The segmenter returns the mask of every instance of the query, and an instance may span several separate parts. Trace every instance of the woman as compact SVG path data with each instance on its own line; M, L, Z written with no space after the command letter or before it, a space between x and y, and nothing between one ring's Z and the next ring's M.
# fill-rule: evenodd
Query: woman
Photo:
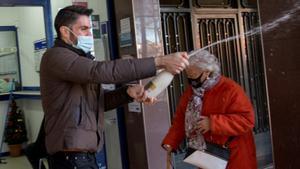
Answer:
M168 152L176 150L182 141L187 138L189 147L200 150L205 149L205 142L210 142L223 145L231 138L234 138L229 142L230 156L228 163L227 169L256 169L257 167L255 147L252 130L254 126L255 119L253 109L250 101L241 87L236 83L220 74L220 67L217 58L213 55L206 51L202 51L189 59L191 65L186 68L186 74L191 85L188 87L181 97L172 125L163 141L162 145Z

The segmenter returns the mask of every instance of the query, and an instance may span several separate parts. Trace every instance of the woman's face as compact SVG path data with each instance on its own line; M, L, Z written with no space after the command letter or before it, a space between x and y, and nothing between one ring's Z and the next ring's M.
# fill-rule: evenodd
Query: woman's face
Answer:
M187 78L192 79L197 79L201 76L202 77L198 80L201 82L204 82L208 77L210 73L211 72L203 70L198 67L194 65L189 65L191 66L188 66L185 70L187 77Z

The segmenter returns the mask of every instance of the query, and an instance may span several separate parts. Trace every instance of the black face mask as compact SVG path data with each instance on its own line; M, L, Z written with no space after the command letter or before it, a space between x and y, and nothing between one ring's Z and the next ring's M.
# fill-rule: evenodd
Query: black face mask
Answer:
M195 88L198 88L202 86L205 81L205 80L201 82L201 79L204 73L203 73L201 74L200 74L198 78L194 79L191 78L187 78L189 83Z

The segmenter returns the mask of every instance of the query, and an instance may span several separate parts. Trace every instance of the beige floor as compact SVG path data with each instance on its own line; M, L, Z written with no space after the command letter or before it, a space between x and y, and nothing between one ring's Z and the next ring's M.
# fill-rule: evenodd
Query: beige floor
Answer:
M25 156L20 156L22 157L14 157L16 158L10 157L4 157L0 159L6 159L4 160L8 163L6 164L0 164L0 169L32 169L29 162L27 160Z

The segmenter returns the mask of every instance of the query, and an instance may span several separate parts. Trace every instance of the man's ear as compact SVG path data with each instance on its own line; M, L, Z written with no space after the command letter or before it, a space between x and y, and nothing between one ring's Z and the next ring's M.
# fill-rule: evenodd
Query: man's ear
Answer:
M65 26L61 26L59 29L60 33L62 38L68 38L70 33L67 27Z

